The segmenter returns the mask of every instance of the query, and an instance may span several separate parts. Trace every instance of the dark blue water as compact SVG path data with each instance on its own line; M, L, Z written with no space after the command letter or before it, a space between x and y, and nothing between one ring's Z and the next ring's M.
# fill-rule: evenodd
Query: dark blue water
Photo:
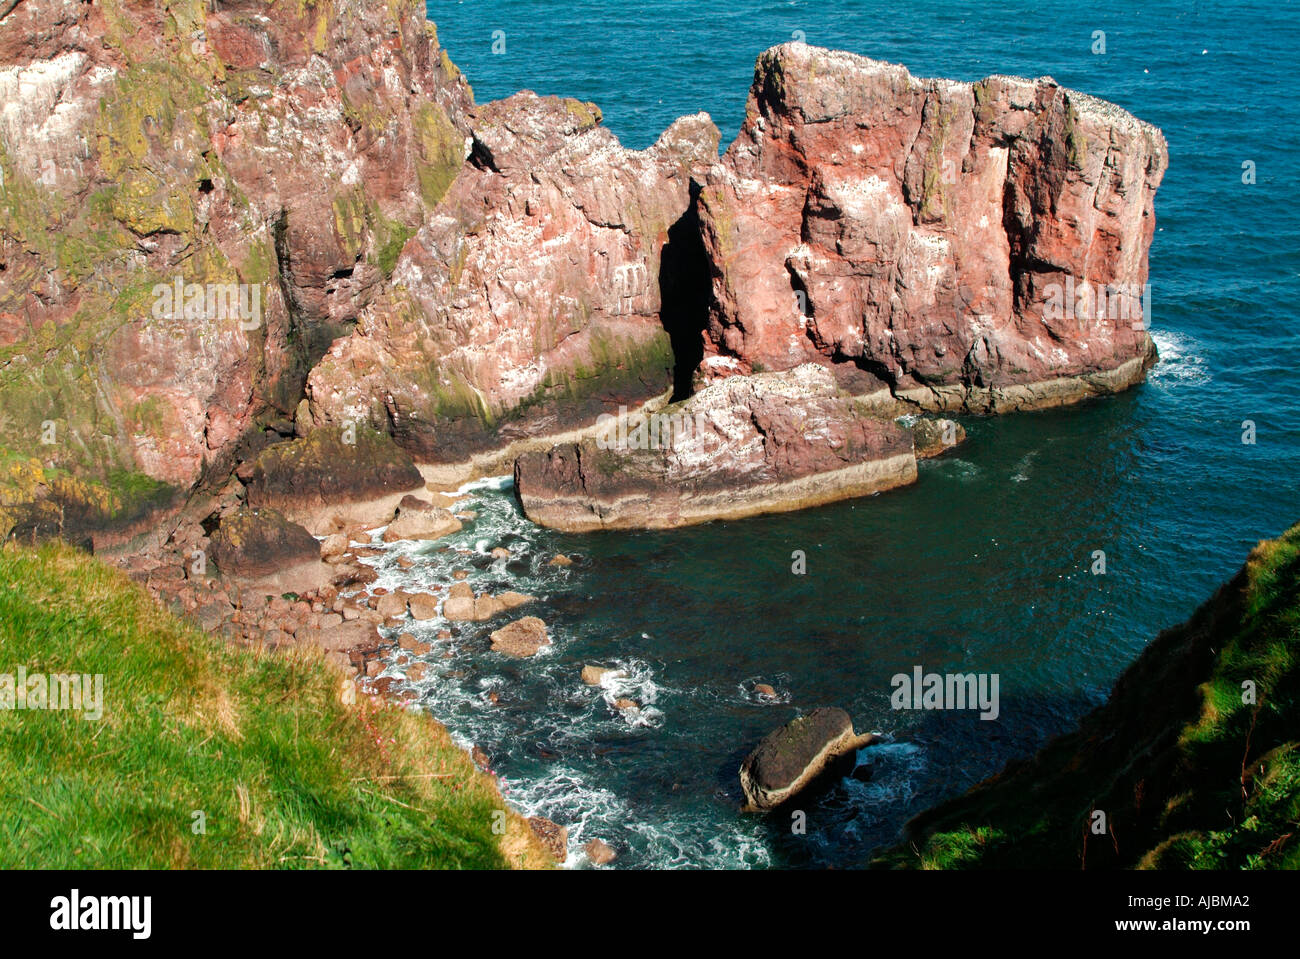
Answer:
M445 583L453 567L469 567L475 588L531 591L557 642L538 659L510 663L487 651L486 628L472 627L438 650L421 694L460 739L485 746L516 804L571 826L575 865L579 843L598 836L620 849L619 865L852 866L895 837L905 818L1030 752L1105 696L1117 675L1159 630L1182 620L1238 567L1251 545L1300 518L1300 345L1295 307L1300 300L1300 111L1290 80L1300 40L1300 13L1286 4L995 2L580 2L430 0L429 16L481 102L526 88L594 100L625 145L646 147L679 115L707 109L730 141L739 128L755 55L801 30L807 41L906 64L915 75L975 80L992 73L1043 75L1117 103L1165 130L1172 162L1156 202L1158 229L1151 253L1153 332L1163 358L1147 384L1123 396L1062 411L965 422L971 438L956 456L924 465L917 487L803 513L657 534L566 536L536 529L519 518L507 491L483 487L468 493L480 516L458 539L474 556L429 551L409 574L384 561L386 583ZM863 750L858 772L808 804L808 833L794 836L788 823L740 815L736 765L762 734L801 710L828 703L846 707L860 727L891 735L888 746ZM1002 715L992 723L965 713L891 712L889 677L912 669L999 673ZM577 679L586 662L626 665L631 676L616 688L592 691ZM751 693L754 681L775 685L782 702L765 704ZM581 557L568 571L544 565L556 551ZM791 551L807 551L808 575L791 574ZM1089 572L1093 550L1106 551L1107 575ZM498 544L514 550L511 561L490 561L485 551ZM623 694L644 704L633 714L612 707ZM1242 421L1255 421L1257 444L1242 444ZM1106 32L1106 54L1092 54L1095 30ZM1242 162L1254 161L1257 182L1242 183ZM491 53L495 30L505 31L505 54Z

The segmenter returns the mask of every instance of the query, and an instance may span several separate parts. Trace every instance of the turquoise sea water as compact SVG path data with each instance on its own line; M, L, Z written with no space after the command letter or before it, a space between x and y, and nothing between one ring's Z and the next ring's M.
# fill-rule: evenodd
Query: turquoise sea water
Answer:
M609 128L631 147L646 147L679 115L707 109L730 142L739 127L756 54L802 30L806 41L906 64L915 75L974 80L995 72L1042 76L1115 102L1165 130L1172 162L1156 202L1158 229L1151 253L1154 335L1163 357L1147 384L1122 396L1061 411L965 421L971 439L953 456L924 465L916 487L803 513L656 534L565 536L534 528L519 517L508 490L489 483L469 492L479 516L456 540L474 556L426 550L409 573L384 560L384 584L446 582L452 568L468 567L476 589L518 588L541 597L533 611L550 624L556 644L537 659L509 663L487 651L486 628L473 627L439 649L421 692L430 709L464 741L483 745L517 806L571 826L572 848L601 837L620 850L619 866L853 866L894 837L907 817L1030 752L1103 698L1117 675L1159 630L1182 620L1239 566L1250 546L1300 518L1300 342L1296 312L1300 296L1300 109L1290 83L1300 42L1300 14L1292 5L1183 3L813 2L430 0L428 13L481 103L525 88L597 101ZM889 734L890 744L863 751L857 773L807 803L808 833L794 836L789 823L740 815L736 766L761 735L801 710L829 703L847 708L860 728ZM918 665L928 670L999 673L1002 715L991 723L967 713L892 712L889 677ZM631 675L619 688L593 691L577 679L585 662L625 665ZM782 701L767 704L751 694L754 681L773 684ZM568 571L544 565L556 551L580 557ZM791 551L807 551L808 575L791 575ZM1106 552L1107 575L1090 574L1092 551ZM623 694L645 705L629 715L611 704ZM1255 421L1257 444L1242 444L1242 421ZM1257 182L1242 183L1242 162L1254 161ZM497 544L515 552L509 562L486 555ZM1106 54L1092 54L1096 30L1105 31ZM494 31L505 31L505 53L492 54Z

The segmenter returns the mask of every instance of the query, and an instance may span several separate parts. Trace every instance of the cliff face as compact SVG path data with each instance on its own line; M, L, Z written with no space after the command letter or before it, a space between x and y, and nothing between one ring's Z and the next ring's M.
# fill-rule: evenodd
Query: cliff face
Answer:
M602 126L596 105L524 93L480 108L471 116L471 155L445 198L404 250L385 295L363 312L354 334L337 343L309 379L305 429L354 420L386 430L423 463L457 462L517 441L590 425L600 413L621 404L635 406L672 389L673 347L662 316L665 296L660 282L671 229L688 214L691 178L717 157L719 132L705 114L678 120L649 151L628 151Z
M525 94L476 110L468 87L440 48L420 2L233 0L219 4L118 0L96 5L23 0L0 17L0 404L0 448L41 458L25 496L63 470L107 486L102 497L118 504L113 478L135 473L184 490L212 468L216 477L271 439L325 426L375 427L423 462L459 460L523 437L589 424L608 404L638 404L672 387L673 349L659 313L666 295L660 268L670 233L690 208L690 178L717 156L718 132L704 115L678 121L650 151L625 151L604 128L594 105Z
M1161 633L1120 677L1107 703L1085 718L1077 731L1054 740L1030 761L1015 763L958 798L916 817L906 828L908 842L884 854L875 865L899 868L1210 868L1221 869L1300 867L1300 844L1295 833L1300 791L1300 741L1295 716L1300 700L1300 525L1275 540L1259 544L1238 574L1184 624Z
M37 456L47 473L67 470L92 479L136 472L184 489L198 479L206 465L230 461L239 438L295 410L307 372L385 285L405 240L423 224L458 172L465 154L470 91L440 50L421 3L226 0L217 6L200 2L22 0L0 19L0 409L0 446Z
M993 76L977 84L915 79L901 66L789 43L760 56L742 133L704 180L699 210L712 268L713 294L701 379L758 369L783 370L808 361L832 365L844 387L859 395L883 389L926 408L989 411L1057 404L1131 385L1155 354L1138 312L1154 225L1153 198L1167 164L1167 146L1159 131L1113 106L1042 80ZM1078 295L1084 282L1109 294L1100 312Z
M1045 315L1047 289L1063 278L1122 286L1145 282L1153 195L1166 161L1160 133L1115 108L1051 84L993 77L977 85L915 80L902 68L796 44L761 57L744 131L720 162L717 130L704 114L679 120L647 151L622 149L591 104L524 93L481 107L443 52L419 2L350 0L17 1L0 12L0 531L103 524L175 492L272 475L260 458L269 446L291 439L295 491L358 477L354 499L369 496L370 461L312 464L313 434L372 433L391 474L410 478L413 463L502 470L522 448L553 443L623 406L634 408L696 379L824 365L849 394L877 394L871 407L998 409L1059 403L1136 382L1152 353L1146 331L1127 319ZM752 481L784 483L793 473L767 470ZM245 494L238 483L225 487L227 506Z

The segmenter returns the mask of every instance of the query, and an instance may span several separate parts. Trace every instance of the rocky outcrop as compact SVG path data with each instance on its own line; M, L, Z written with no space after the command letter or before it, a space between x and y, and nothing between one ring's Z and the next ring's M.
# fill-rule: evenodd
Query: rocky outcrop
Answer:
M1145 281L1153 196L1166 162L1160 133L1117 109L1051 83L995 77L974 85L912 79L903 68L792 44L761 57L743 133L719 162L717 130L704 114L680 119L647 151L624 150L589 103L525 93L478 107L415 0L313 0L291 3L124 0L109 5L22 0L0 22L0 452L26 479L0 474L0 528L60 530L69 505L91 502L85 528L170 508L199 481L205 496L277 509L316 532L330 532L358 518L330 511L339 503L386 500L371 522L433 475L503 469L519 451L583 440L600 414L687 395L681 369L698 367L701 381L817 363L883 412L1049 405L1134 382L1152 355L1146 331L1123 318L1049 317L1050 289L1067 281L1125 287ZM743 510L768 509L768 483L798 482L782 509L900 482L902 474L811 482L837 464L795 439L786 463L743 461L721 473L756 487ZM845 442L892 449L897 430L844 422ZM89 487L75 496L52 493L67 473ZM663 466L662 479L703 468L692 460ZM224 483L235 468L248 489Z
M543 646L550 645L551 641L546 630L546 624L540 618L528 616L513 622L492 632L490 636L492 650L511 657L522 658L534 656Z
M1167 144L1158 130L1108 103L1061 87L1053 81L994 76L975 84L913 78L904 67L796 43L770 49L759 58L742 133L703 181L698 210L713 275L713 299L698 380L817 362L833 369L839 382L855 395L882 394L928 409L990 412L1055 405L1126 387L1139 380L1155 355L1140 309L1154 227L1153 198L1167 164ZM1084 302L1085 280L1094 297Z
M265 576L293 566L318 561L320 545L302 526L291 522L273 508L236 510L225 515L211 537L211 555L216 565L224 574L251 577Z
M439 48L422 2L341 0L270 4L249 0L69 4L56 0L23 0L0 21L0 408L0 447L37 452L46 466L134 488L141 474L185 489L208 468L229 467L241 442L294 413L309 369L387 284L400 250L454 181L467 154L469 90Z
M871 743L875 737L871 734L856 735L849 715L840 708L824 707L815 709L768 734L742 764L739 771L740 782L747 801L746 811L769 811L786 803L809 785L837 760Z
M239 467L238 474L245 482L247 502L253 506L274 507L318 534L351 525L377 525L393 517L395 504L406 501L412 491L424 491L424 480L408 455L387 436L370 430L356 428L345 430L316 430L308 436L272 445Z
M385 544L401 540L432 540L459 531L462 527L461 522L448 510L408 495L400 502L396 516L385 530L382 538Z
M735 376L708 386L690 399L649 416L604 423L598 437L520 456L515 467L515 489L525 515L537 524L572 532L600 529L663 528L797 509L870 494L916 481L917 467L911 432L894 421L879 417L839 391L829 371L810 363L789 372Z
M479 108L471 117L471 156L441 203L404 250L385 295L361 314L356 331L337 342L310 377L305 414L316 427L353 420L388 430L423 464L455 463L508 447L511 443L588 426L603 412L622 404L636 406L671 389L674 358L660 274L671 271L675 249L664 250L676 225L689 211L691 177L717 158L718 131L704 114L679 120L647 151L628 151L600 124L600 110L590 103L524 93Z

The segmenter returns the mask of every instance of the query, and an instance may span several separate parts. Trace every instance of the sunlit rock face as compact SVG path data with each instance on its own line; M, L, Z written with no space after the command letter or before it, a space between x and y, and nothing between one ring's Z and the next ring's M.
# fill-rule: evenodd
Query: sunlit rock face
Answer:
M851 393L885 390L929 409L993 410L1054 405L1135 383L1155 356L1142 311L1148 252L1154 230L1153 197L1168 163L1162 133L1115 106L1063 88L1048 78L1033 80L994 76L975 84L913 78L904 67L798 44L786 44L760 56L741 135L706 175L698 206L713 277L713 296L699 381L751 370L784 370L808 361L829 365Z

